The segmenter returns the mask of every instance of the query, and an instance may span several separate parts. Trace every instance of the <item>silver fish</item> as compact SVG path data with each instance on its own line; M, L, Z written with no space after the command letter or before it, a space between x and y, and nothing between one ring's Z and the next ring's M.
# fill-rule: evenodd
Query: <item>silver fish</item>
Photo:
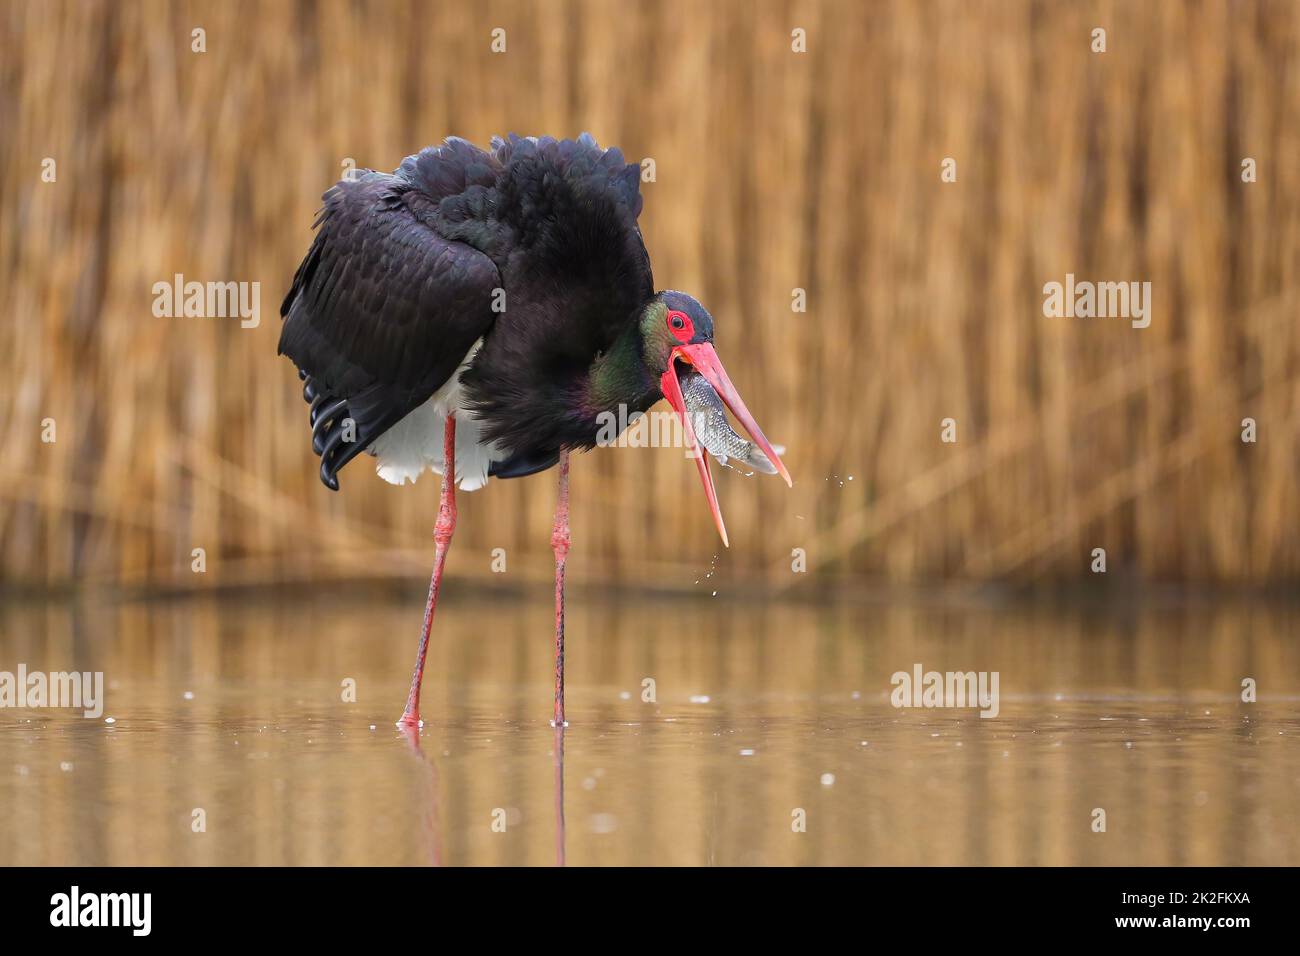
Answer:
M716 391L704 377L693 369L687 369L680 377L680 384L690 422L698 442L725 467L730 459L735 459L756 470L768 474L777 474L777 469L766 455L751 441L747 440L734 431L728 420L724 403ZM780 446L773 446L778 455L784 451Z

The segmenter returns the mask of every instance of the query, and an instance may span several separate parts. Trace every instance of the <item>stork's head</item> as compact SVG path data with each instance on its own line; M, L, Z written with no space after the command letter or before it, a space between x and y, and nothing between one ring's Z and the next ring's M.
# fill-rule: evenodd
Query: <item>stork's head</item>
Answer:
M644 361L659 381L661 392L681 420L687 441L695 461L716 526L725 546L728 540L702 443L710 448L732 437L741 442L730 430L720 409L723 402L748 433L759 454L754 457L770 463L769 472L780 474L790 486L791 480L787 470L740 397L713 348L713 318L693 296L670 290L659 293L648 303L641 316ZM721 434L696 435L696 425L719 430ZM684 394L682 383L688 376L689 387ZM714 415L708 414L714 405L720 410Z

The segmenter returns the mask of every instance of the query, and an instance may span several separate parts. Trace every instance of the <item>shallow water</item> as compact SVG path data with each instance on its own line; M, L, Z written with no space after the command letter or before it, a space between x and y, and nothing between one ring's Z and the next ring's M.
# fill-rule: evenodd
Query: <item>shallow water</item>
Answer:
M418 749L393 726L404 702L422 605L417 592L395 601L208 599L96 604L9 602L0 612L0 671L103 670L108 692L103 717L87 720L66 710L0 708L0 864L554 864L561 856L571 864L1300 864L1300 668L1295 609L1204 604L1099 613L1031 607L842 604L743 605L718 599L622 601L571 595L568 646L569 728L560 742L550 725L551 611L549 600L459 599L450 591L434 625ZM926 669L998 671L1001 713L982 720L975 709L895 709L889 677L918 663ZM1258 681L1258 703L1240 701L1244 678ZM1093 832L1096 807L1105 810L1106 832ZM655 702L642 701L644 679L654 679ZM356 702L343 700L347 679L355 680Z

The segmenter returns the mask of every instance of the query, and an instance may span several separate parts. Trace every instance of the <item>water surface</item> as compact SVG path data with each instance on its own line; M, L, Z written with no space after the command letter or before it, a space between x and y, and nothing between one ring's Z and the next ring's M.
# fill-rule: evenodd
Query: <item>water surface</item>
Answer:
M236 598L116 602L8 602L0 613L0 670L102 670L108 687L104 716L92 720L57 710L0 709L0 864L588 864L1300 864L1300 666L1294 609L1204 603L1103 613L1043 608L846 603L745 605L719 598L619 601L583 594L570 601L568 652L569 727L561 740L550 726L551 632L550 600L458 599L453 589L438 612L424 693L425 727L415 744L393 727L404 701L421 609L418 594L382 600ZM897 709L890 704L890 675L919 663L929 669L998 671L1001 713L983 720L974 709ZM1257 703L1240 701L1246 677L1258 683ZM1093 832L1098 808L1105 811L1106 832Z

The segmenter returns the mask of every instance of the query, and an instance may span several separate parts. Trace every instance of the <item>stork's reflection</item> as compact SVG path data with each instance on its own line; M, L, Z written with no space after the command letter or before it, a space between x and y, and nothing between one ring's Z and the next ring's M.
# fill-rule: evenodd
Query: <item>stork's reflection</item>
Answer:
M438 782L436 764L422 749L418 725L399 723L397 728L411 750L428 772L422 777L421 794L421 803L425 808L423 819L423 828L424 839L431 865L436 867L442 865L441 832L439 813Z
M556 833L555 838L556 866L565 866L565 825L564 802L564 726L561 722L554 728L554 800Z
M423 751L418 727L399 723L398 730L411 751L428 772L423 778L421 802L426 809L423 819L423 830L431 866L442 866L441 832L439 810L437 769L434 760ZM553 759L553 798L555 817L555 866L565 866L564 759L565 728L561 725L554 728Z

